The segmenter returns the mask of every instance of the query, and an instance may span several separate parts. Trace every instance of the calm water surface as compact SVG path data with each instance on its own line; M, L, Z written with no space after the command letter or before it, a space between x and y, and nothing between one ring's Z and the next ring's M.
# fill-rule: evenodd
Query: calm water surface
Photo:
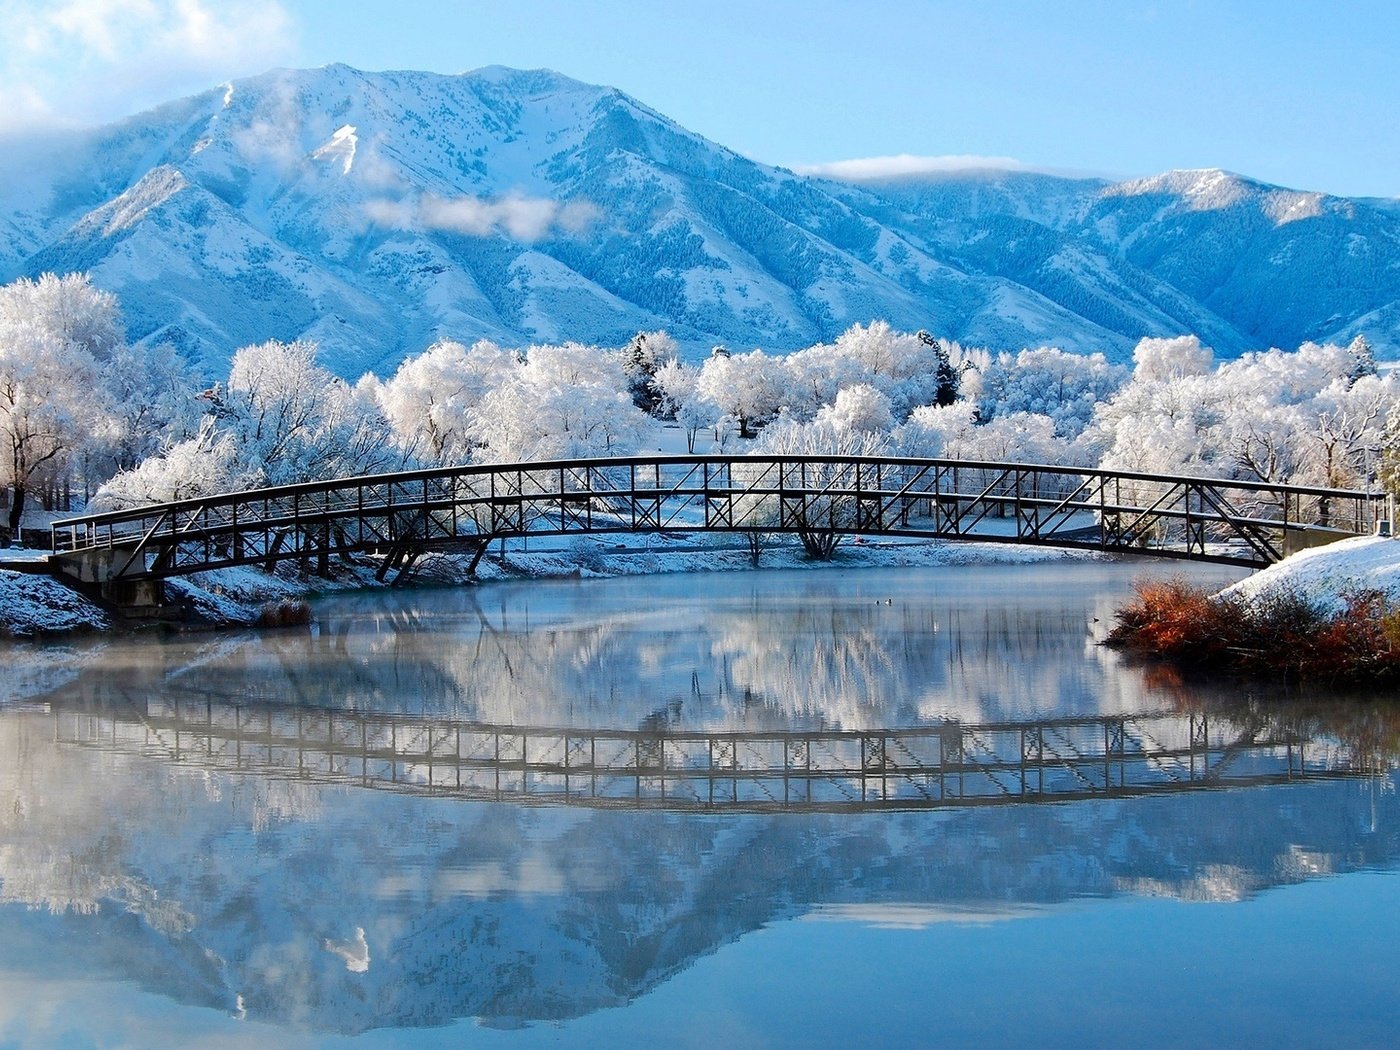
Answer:
M1393 703L1193 688L1122 661L1095 642L1145 566L1073 562L1020 566L760 573L486 585L471 589L359 594L319 601L312 631L108 640L63 647L9 649L0 705L0 1046L613 1046L1256 1045L1392 1045L1400 1003L1400 830ZM1193 568L1202 582L1223 583L1228 571Z

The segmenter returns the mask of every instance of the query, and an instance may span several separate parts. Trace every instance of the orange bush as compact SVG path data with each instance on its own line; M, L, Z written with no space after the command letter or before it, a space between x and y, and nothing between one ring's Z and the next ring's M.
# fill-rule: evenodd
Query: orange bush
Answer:
M1379 682L1400 679L1400 610L1392 609L1384 596L1375 591L1349 597L1345 611L1334 615L1306 596L1285 591L1253 602L1217 596L1177 579L1139 583L1134 600L1119 610L1107 643L1137 654L1161 657L1184 669L1233 672L1339 682Z

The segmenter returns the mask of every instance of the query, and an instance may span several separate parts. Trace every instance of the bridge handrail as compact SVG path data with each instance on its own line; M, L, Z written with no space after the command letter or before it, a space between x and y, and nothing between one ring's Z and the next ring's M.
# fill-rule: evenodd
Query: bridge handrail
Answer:
M1345 499L1376 502L1385 496L1363 491L1232 479L1199 475L1167 475L1136 471L1030 463L907 457L760 454L746 455L707 454L703 455L638 456L456 465L249 489L54 520L50 530L56 546L59 531L81 527L95 527L145 520L157 515L193 509L223 506L251 500L266 500L365 487L461 477L520 472L532 473L560 470L630 468L640 466L766 464L873 466L994 471L1033 471L1072 477L1109 479L1176 485L1204 485L1219 489L1309 497ZM922 498L923 492L910 493Z

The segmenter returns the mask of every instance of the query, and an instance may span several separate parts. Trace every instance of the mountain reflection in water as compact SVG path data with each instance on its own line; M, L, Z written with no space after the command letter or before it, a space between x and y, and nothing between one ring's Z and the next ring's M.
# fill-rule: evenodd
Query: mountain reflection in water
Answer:
M631 1002L714 951L762 927L801 916L898 928L1018 917L1070 900L1143 894L1228 902L1321 874L1397 866L1400 808L1383 710L1325 703L1287 715L1247 697L1156 690L1093 643L1093 618L1104 619L1140 569L1080 565L908 573L763 574L708 581L700 604L693 579L542 584L328 599L317 632L102 642L64 655L65 681L30 677L22 702L0 708L0 957L48 976L130 979L173 1000L318 1033L435 1025L473 1016L494 1027L572 1018ZM777 778L763 782L769 806L655 792L658 770L676 779L665 748L694 741L690 763L756 764L757 745L735 758L713 742L780 741L784 754L811 740L855 742L826 783L844 807L776 797ZM560 792L556 773L572 741L622 740L629 796ZM536 735L546 726L565 744L536 759L460 748L461 733ZM984 797L933 796L929 776L1002 754L980 775ZM461 790L463 768L497 786L498 797ZM1155 795L1115 798L1112 759L1121 762L1119 786L1147 786ZM870 778L901 780L900 792L871 794ZM529 798L530 776L552 785L544 798ZM906 774L920 760L923 794Z

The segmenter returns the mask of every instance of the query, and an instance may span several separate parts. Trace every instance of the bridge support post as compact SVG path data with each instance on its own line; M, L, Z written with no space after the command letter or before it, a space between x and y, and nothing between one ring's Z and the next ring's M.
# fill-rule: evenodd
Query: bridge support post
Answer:
M467 569L467 576L471 578L475 577L477 568L480 561L484 555L490 543L490 536L484 538L476 545L470 562Z

